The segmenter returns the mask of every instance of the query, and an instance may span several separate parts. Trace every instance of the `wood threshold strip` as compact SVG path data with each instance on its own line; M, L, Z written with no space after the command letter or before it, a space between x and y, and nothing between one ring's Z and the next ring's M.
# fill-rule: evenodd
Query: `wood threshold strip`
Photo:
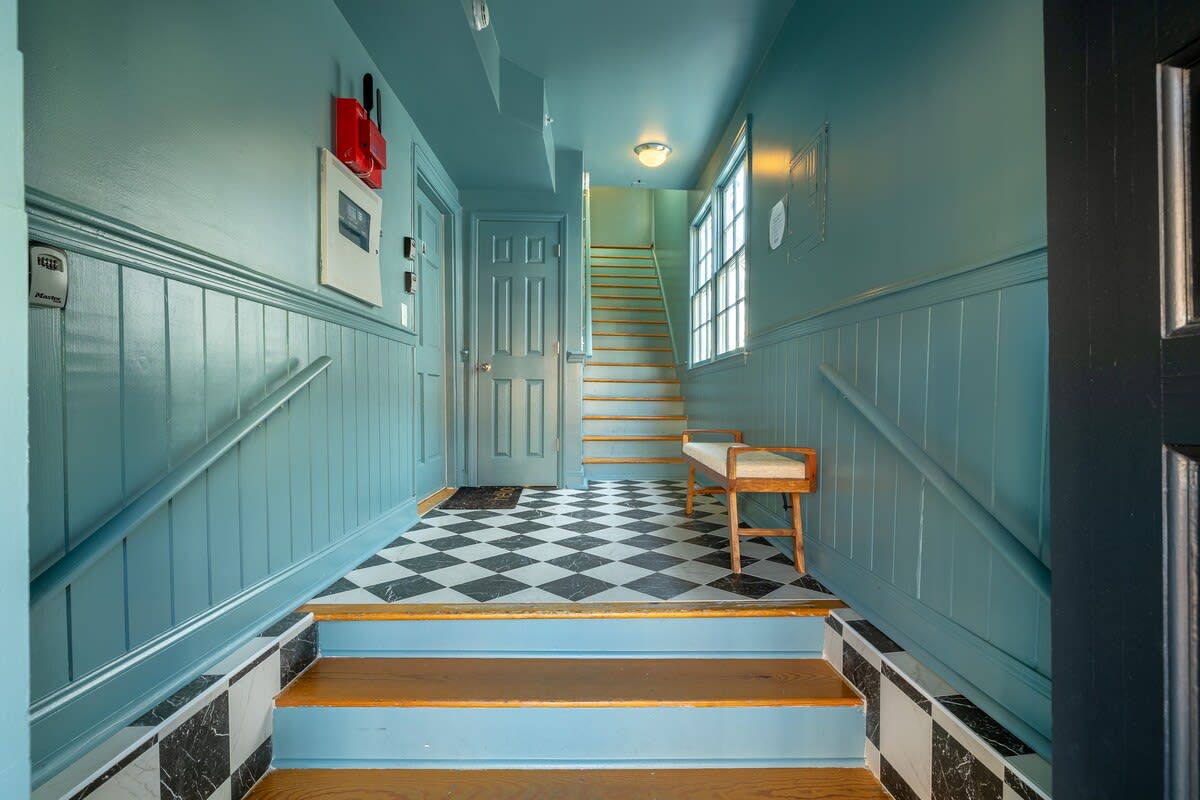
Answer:
M423 516L431 510L439 505L454 494L457 490L451 487L447 487L437 491L422 500L418 504L418 516Z
M593 708L610 707L746 707L783 706L860 707L863 701L826 661L817 659L474 658L338 658L319 659L276 698L276 707L498 708L531 707Z
M682 457L584 457L581 463L590 464L680 464L684 463Z
M642 397L624 396L584 396L584 401L617 401L640 402L682 402L684 398L681 396L646 396Z
M522 618L527 619L602 619L768 617L824 617L832 610L846 607L842 601L835 599L806 599L777 601L753 600L675 602L472 603L452 604L417 603L403 604L326 604L315 602L304 605L298 610L303 613L312 613L317 621L419 621L452 619L465 620Z
M626 442L672 441L682 441L682 435L584 435L583 441Z
M247 800L428 800L453 797L457 800L530 800L534 798L557 798L561 800L626 800L651 797L661 800L693 800L700 797L733 800L888 800L889 796L865 768L802 768L720 769L549 769L481 769L453 770L409 769L286 769L269 771L247 796Z
M582 420L589 421L614 421L618 420L639 421L664 421L687 420L687 415L584 415Z

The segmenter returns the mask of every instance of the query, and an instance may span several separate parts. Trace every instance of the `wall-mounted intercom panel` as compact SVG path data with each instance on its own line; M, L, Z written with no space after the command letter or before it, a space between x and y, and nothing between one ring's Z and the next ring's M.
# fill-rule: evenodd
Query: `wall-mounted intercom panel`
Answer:
M62 249L32 242L29 248L29 301L31 305L55 308L65 308L68 290L67 253Z

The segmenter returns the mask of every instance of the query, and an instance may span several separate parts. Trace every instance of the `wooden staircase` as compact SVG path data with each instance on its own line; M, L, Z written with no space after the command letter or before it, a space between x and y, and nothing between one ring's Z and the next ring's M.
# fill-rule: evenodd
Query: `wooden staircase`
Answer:
M684 472L679 451L682 430L687 427L662 296L651 245L591 245L593 356L584 369L584 461L589 479L683 478Z
M865 720L862 699L820 655L824 620L833 601L788 602L425 606L310 606L320 624L321 658L275 699L272 771L251 791L250 800L429 798L576 798L607 799L720 797L726 800L885 800L888 796L864 767Z

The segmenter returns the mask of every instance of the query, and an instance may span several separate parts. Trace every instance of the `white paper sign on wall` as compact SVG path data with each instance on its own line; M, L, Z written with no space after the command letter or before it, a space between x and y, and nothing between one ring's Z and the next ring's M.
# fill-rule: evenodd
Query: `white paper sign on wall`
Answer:
M369 188L330 152L322 148L320 166L320 283L375 306L383 306L380 266L380 227L382 219L382 198Z
M781 244L786 230L787 212L786 196L778 201L772 208L769 223L769 250L776 250Z

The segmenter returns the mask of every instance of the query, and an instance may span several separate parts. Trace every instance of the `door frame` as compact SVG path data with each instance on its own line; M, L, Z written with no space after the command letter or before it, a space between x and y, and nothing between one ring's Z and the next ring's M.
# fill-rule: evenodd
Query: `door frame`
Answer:
M466 296L476 297L479 278L479 229L482 222L536 222L555 223L558 230L558 289L556 301L558 305L557 343L556 414L556 486L564 486L564 464L561 445L564 435L565 348L566 320L565 308L566 300L566 214L552 212L490 211L472 211L469 220L471 255L466 284ZM465 314L468 330L469 353L459 362L463 371L464 390L467 400L463 421L466 432L465 455L467 485L476 485L478 473L478 432L474 417L478 410L478 375L473 366L479 353L478 320L478 306L472 305L469 313Z
M464 364L460 355L465 347L463 258L460 237L462 210L455 187L429 154L415 141L412 154L413 178L411 186L411 231L417 230L418 191L426 194L443 214L443 322L445 349L444 356L446 402L445 433L446 480L449 486L466 485L465 435L459 421L465 418L465 396L459 389L462 384ZM414 498L419 501L424 498L416 497L416 450L414 446L409 462ZM411 414L410 442L416 442L417 414ZM417 409L416 380L410 389L412 408ZM414 318L417 325L422 324L414 304Z

